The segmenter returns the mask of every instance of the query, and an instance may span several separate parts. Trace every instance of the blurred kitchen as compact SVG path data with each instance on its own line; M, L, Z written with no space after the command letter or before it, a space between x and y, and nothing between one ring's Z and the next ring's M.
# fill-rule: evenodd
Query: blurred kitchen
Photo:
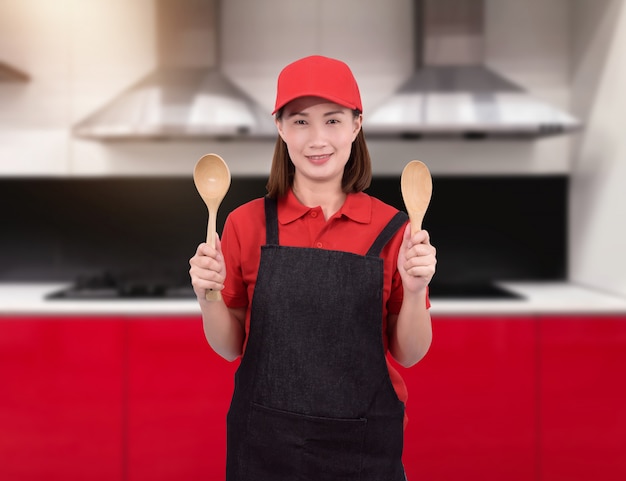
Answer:
M233 180L218 217L218 232L229 210L264 193L276 136L272 116L276 77L284 64L314 53L342 59L350 65L360 85L364 106L364 130L373 160L374 180L369 192L402 209L399 175L408 161L419 158L433 173L433 200L423 223L438 251L438 271L431 287L434 339L432 351L417 367L403 372L410 392L405 453L408 479L621 480L626 476L626 392L621 378L626 356L626 234L623 221L626 203L626 139L620 116L626 109L626 8L624 0L265 0L0 0L0 376L0 479L223 479L224 421L235 367L215 357L205 343L187 272L189 259L206 234L207 211L193 184L192 170L199 157L212 151L227 160Z

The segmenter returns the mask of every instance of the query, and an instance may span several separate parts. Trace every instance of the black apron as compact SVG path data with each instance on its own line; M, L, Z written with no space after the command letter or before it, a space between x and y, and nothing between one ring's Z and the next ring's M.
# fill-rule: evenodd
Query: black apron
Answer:
M377 238L366 255L320 249L279 246L276 200L265 198L267 244L261 247L261 260L253 298L249 336L245 353L235 376L235 388L227 420L227 481L348 481L405 481L402 464L404 404L398 399L389 376L382 339L383 261L380 255L383 248L408 218L399 211Z

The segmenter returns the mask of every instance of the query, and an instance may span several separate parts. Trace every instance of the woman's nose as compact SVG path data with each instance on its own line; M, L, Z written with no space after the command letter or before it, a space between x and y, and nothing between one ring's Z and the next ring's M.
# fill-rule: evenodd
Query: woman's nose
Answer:
M312 125L309 131L310 135L309 140L311 146L322 146L326 144L326 138L324 134L324 130L322 126Z

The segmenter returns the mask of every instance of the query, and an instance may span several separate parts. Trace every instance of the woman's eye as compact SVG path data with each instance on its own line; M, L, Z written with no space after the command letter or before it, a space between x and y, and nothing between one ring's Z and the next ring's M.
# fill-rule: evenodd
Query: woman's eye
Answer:
M305 125L306 123L306 121L302 119L298 119L293 122L297 125Z
M339 120L335 119L332 119L328 120L329 125L330 124L334 124L339 123Z

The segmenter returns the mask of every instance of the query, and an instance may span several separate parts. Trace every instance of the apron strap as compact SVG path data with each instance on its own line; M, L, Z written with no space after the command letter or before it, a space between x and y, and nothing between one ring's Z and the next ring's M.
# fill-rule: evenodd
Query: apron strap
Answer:
M277 205L276 199L266 196L265 199L266 232L266 245L279 245L278 230Z
M375 240L366 255L371 256L379 257L384 247L404 224L409 219L406 213L402 211L398 211L394 217L393 217Z

